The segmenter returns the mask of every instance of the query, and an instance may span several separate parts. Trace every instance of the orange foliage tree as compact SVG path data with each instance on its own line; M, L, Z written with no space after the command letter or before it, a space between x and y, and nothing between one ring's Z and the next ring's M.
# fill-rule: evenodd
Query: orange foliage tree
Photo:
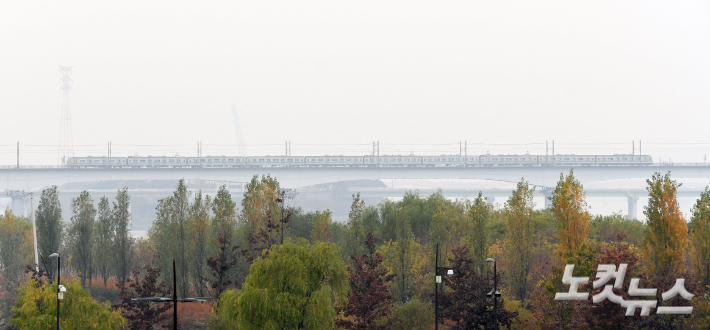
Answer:
M704 285L710 285L710 186L707 186L694 206L691 211L692 215L689 227L690 231L692 246L692 262L697 274Z
M573 172L571 169L568 176L561 174L560 179L550 199L552 203L551 213L556 222L559 241L558 250L559 254L564 258L573 255L575 251L579 248L586 238L590 227L588 208L585 199L585 194L582 186L579 181L574 178Z
M643 245L644 256L648 264L650 273L657 275L667 269L674 273L679 273L683 270L684 256L685 249L688 243L688 230L686 222L680 210L676 196L677 188L682 185L671 179L669 172L663 176L659 173L655 173L651 179L647 180L649 197L648 204L644 208L644 213L647 218L647 225Z
M313 228L311 237L314 242L319 241L328 242L330 237L330 229L332 221L331 218L331 212L329 211L321 212L317 210L313 222Z

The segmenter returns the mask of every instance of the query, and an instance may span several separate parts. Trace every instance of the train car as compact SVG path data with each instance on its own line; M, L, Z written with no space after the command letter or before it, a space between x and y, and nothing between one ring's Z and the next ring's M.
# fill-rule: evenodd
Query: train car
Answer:
M596 157L587 155L555 155L553 156L538 156L538 163L542 165L577 165L590 166L596 164Z
M126 158L127 166L131 167L160 168L182 167L188 164L185 157L156 156L149 156L145 157L139 156L130 156Z
M305 156L305 164L308 166L358 166L363 165L364 161L364 157L360 156L333 156L327 155L323 156Z
M537 156L527 155L499 155L495 158L498 158L497 164L503 166L526 166L536 165L538 160L537 161Z
M469 156L465 156L464 161L465 159L465 166L473 166L480 165L480 156L475 156L467 155Z
M596 156L596 163L600 165L640 165L648 165L652 164L652 158L647 155L620 155L616 154L614 155L600 155Z
M88 168L117 167L122 167L126 165L126 158L120 157L90 157L70 157L66 164L67 167Z
M482 155L480 158L480 164L484 166L498 166L502 164L501 161L502 155Z

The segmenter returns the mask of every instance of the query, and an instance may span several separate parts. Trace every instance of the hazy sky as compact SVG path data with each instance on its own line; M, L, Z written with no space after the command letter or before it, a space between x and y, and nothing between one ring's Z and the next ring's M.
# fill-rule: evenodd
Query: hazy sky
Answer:
M204 141L204 154L236 154L236 141L230 103L237 104L244 136L250 154L282 154L284 141L291 140L293 155L334 153L363 154L372 151L371 142L379 139L381 153L458 152L458 141L468 140L470 153L544 152L544 141L556 140L558 153L630 153L632 140L643 140L643 152L664 160L701 162L710 149L710 1L461 1L212 1L189 5L172 1L2 1L0 14L0 165L15 164L15 142L23 144L22 164L57 164L62 96L59 90L59 65L73 66L72 123L76 155L104 155L108 140L114 143L114 155L145 154L195 155L196 141ZM491 145L499 143L538 143L523 146Z

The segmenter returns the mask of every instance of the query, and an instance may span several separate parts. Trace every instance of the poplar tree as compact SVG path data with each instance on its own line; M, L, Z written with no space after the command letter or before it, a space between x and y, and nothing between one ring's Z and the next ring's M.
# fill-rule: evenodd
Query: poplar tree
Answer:
M211 206L211 200L209 195L203 197L201 191L196 194L193 204L191 205L187 225L189 247L188 252L191 266L190 271L197 290L198 296L204 296L204 290L206 286L204 282L204 277L206 274L206 264L208 256L208 248L209 226L210 219L209 214L209 210Z
M40 199L36 213L36 225L38 240L38 249L46 263L45 266L50 280L56 276L57 262L57 258L48 258L53 253L58 253L62 242L63 231L64 227L62 223L61 206L58 196L57 186L53 186L43 190Z
M82 287L86 285L86 280L89 279L89 283L91 283L93 261L94 239L94 224L97 211L94 207L93 200L86 190L81 192L79 197L73 200L72 205L73 215L68 229L70 249L72 253L72 262L75 266L73 267L78 271Z
M517 189L513 191L512 196L505 202L505 215L507 231L507 236L505 242L505 261L508 266L508 280L511 293L519 300L524 300L527 294L528 278L531 269L532 253L532 217L534 204L533 199L534 188L530 188L528 182L523 179L517 185Z
M187 293L189 288L189 274L186 251L187 252L186 244L187 242L186 223L189 216L189 193L185 184L184 179L180 179L171 199L171 208L170 217L171 221L175 227L174 245L173 253L176 258L176 274L178 289L182 297L187 297Z
M671 179L670 172L663 176L659 173L655 173L652 178L647 180L649 197L648 204L644 208L644 213L647 218L647 225L644 240L644 256L648 263L651 274L659 275L667 268L672 272L677 274L682 271L684 260L684 252L688 242L688 231L686 222L679 207L676 196L677 189L682 185Z
M692 261L697 274L704 285L710 285L710 186L706 186L705 191L701 193L700 197L691 210L692 215L689 226L693 251L693 256Z
M116 269L116 277L122 287L125 283L126 279L130 276L132 257L132 252L133 238L130 232L131 213L130 212L130 198L127 187L117 191L116 199L113 203L112 220L112 226L115 230L115 238L113 246L113 258Z
M488 232L487 228L490 217L490 206L484 199L480 191L477 197L470 206L467 213L468 220L470 221L470 229L467 239L473 251L472 252L474 259L475 269L481 273L484 272L486 266L485 259L489 258L488 253Z
M109 277L113 274L113 258L108 256L113 256L113 249L115 237L115 229L112 220L112 213L109 199L104 196L99 200L94 233L94 251L95 268L97 272L102 278L105 286Z
M550 198L551 204L551 213L557 225L557 232L559 240L558 249L558 253L563 259L573 255L586 239L590 226L590 218L583 188L580 182L574 178L573 170L570 170L569 174L565 177L562 173L557 185Z

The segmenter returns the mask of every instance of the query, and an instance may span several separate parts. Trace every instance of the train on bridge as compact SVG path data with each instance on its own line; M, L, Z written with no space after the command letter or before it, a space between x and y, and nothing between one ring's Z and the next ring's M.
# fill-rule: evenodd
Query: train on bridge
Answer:
M70 157L65 166L72 168L105 168L109 167L128 168L230 168L253 167L409 167L462 166L557 166L562 165L585 166L644 166L653 164L651 156L645 155L618 154L612 155L493 155L488 154L475 156L451 155L429 156L417 155L345 156L341 155L307 156L206 156L199 157L159 156L99 157Z

